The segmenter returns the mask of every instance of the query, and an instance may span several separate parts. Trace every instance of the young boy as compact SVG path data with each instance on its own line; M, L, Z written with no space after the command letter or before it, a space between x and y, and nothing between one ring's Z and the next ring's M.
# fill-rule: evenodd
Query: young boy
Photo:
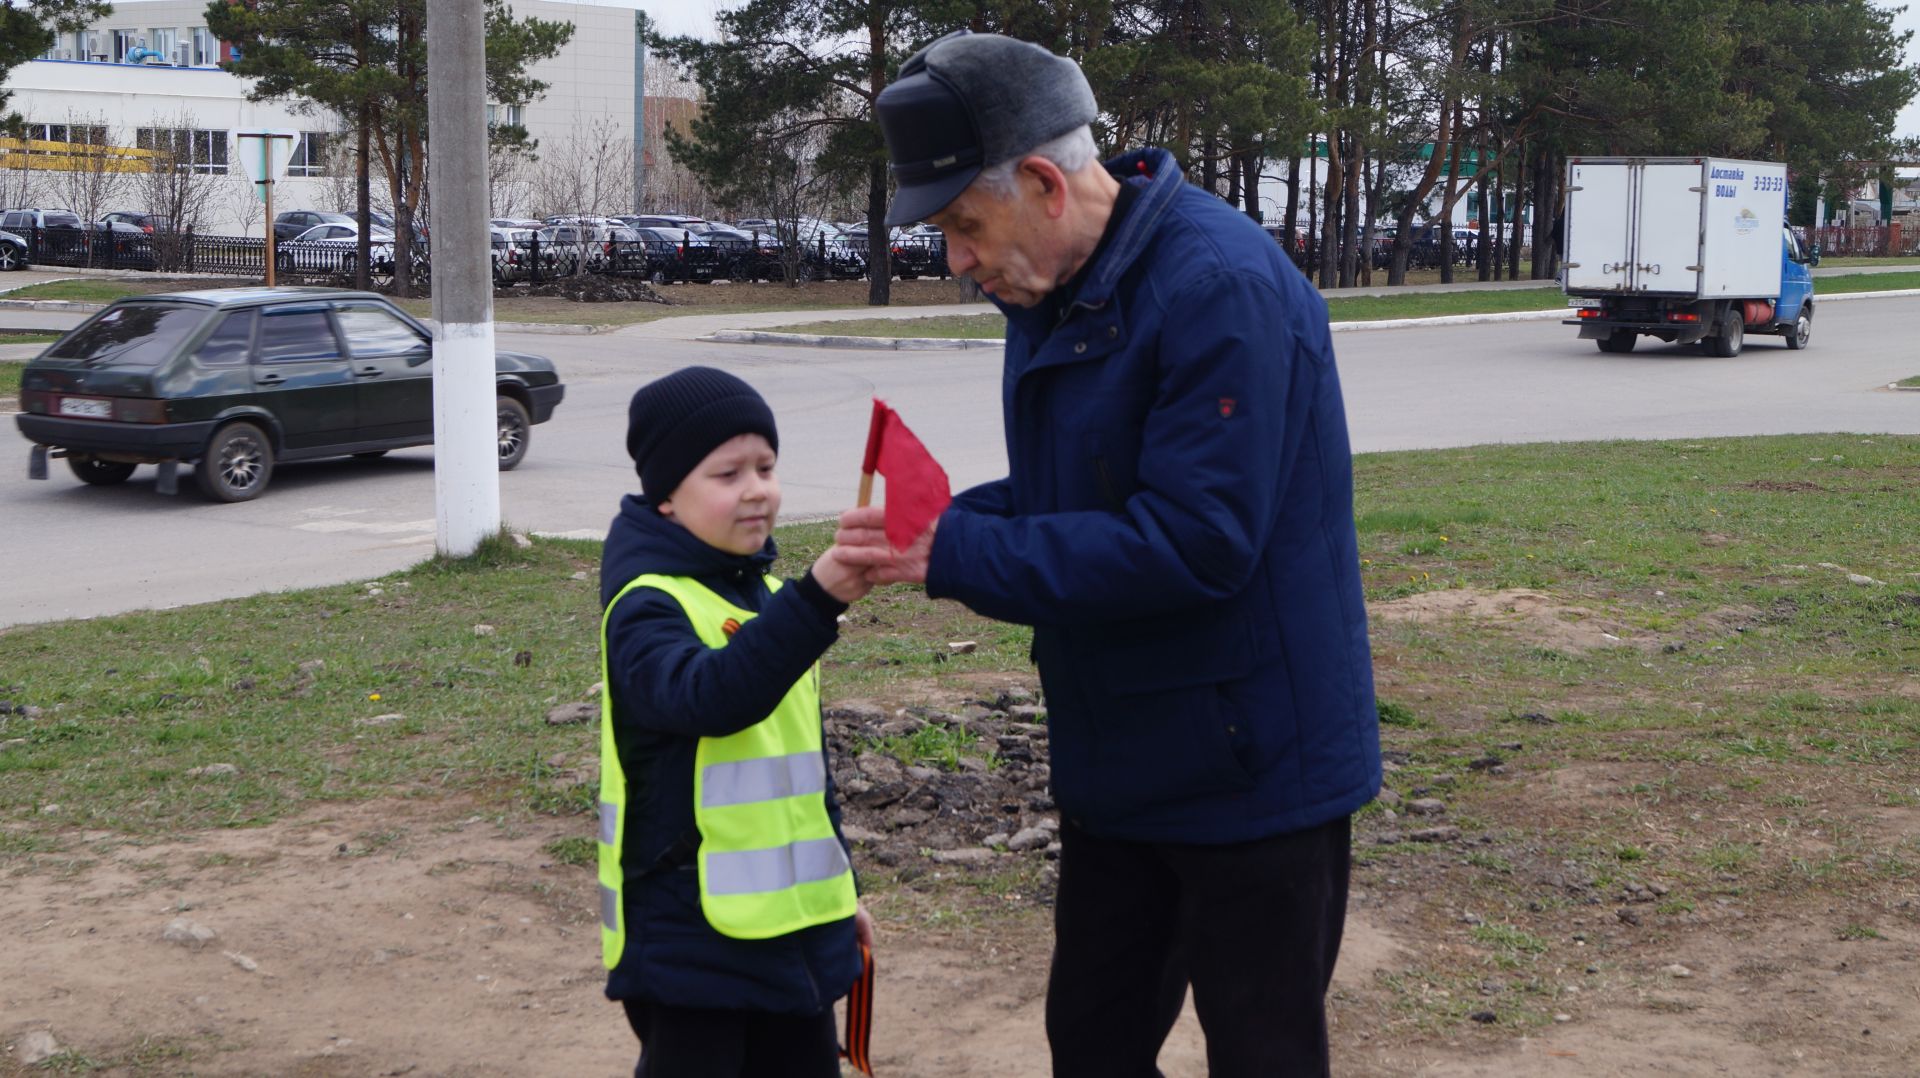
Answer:
M610 972L606 993L622 1003L642 1047L636 1078L835 1078L839 1073L833 1005L858 978L872 929L857 896L822 742L817 661L837 637L837 616L869 590L861 573L829 549L803 577L783 582L767 574L776 554L771 532L782 499L775 471L778 437L771 409L745 381L717 370L692 366L641 387L630 402L627 447L641 479L641 494L625 496L605 543L602 576L604 689L599 842L603 957Z

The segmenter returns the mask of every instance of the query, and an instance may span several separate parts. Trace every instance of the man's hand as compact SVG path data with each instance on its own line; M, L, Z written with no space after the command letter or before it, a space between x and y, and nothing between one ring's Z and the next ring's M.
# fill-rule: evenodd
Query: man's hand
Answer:
M871 950L874 944L874 925L872 917L864 905L864 903L856 906L855 923L856 939L859 944Z
M810 571L811 576L834 599L850 605L865 597L874 584L867 578L865 563L849 560L847 548L836 545L830 548L817 559Z
M863 567L868 581L875 584L892 583L925 583L931 550L938 524L937 520L905 550L892 550L885 532L885 507L863 507L844 511L835 539L836 548L849 563Z

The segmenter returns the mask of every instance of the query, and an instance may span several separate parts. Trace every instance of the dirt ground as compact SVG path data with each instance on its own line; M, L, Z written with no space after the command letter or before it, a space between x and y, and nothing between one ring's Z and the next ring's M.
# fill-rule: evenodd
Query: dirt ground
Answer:
M501 816L462 796L421 796L325 804L272 825L136 843L108 834L63 834L64 853L30 853L0 868L0 1075L39 1073L20 1060L48 1032L67 1053L52 1064L60 1073L343 1076L619 1075L630 1072L635 1049L617 1008L602 998L592 870L548 852L558 839L586 846L588 817ZM1631 872L1600 882L1557 851L1554 835L1617 825L1621 842L1657 844L1676 813L1730 813L1710 774L1689 761L1568 759L1552 752L1551 732L1502 748L1470 810L1416 817L1413 799L1448 795L1452 780L1418 774L1426 747L1389 735L1387 785L1407 816L1371 811L1358 818L1348 930L1329 1005L1339 1076L1888 1076L1920 1075L1920 891L1909 874L1844 886L1704 890L1676 913L1659 874ZM828 707L827 740L879 936L874 1061L886 1078L1038 1078L1048 1073L1041 1009L1050 944L1051 851L1019 836L1046 832L1053 818L1035 688L997 676L939 694L912 682L893 687L925 705L904 709L845 699ZM1920 807L1862 802L1825 772L1779 778L1816 827L1740 818L1762 855L1817 865L1841 838L1893 850L1920 829ZM1575 626L1559 647L1615 647L1588 610L1518 591L1382 604L1383 620L1429 618L1445 605L1497 628ZM994 765L919 770L863 746L958 727L994 749ZM1205 1074L1203 1037L1189 1012L1160 1057L1167 1078ZM555 783L584 787L595 781L590 760L554 759ZM1671 806L1643 812L1651 788L1673 790Z
M10 877L0 900L0 1032L9 1047L0 1072L29 1073L11 1060L24 1034L45 1029L97 1073L340 1076L618 1075L629 1072L633 1048L618 1011L601 997L591 871L554 862L543 847L579 830L566 818L510 827L442 800L345 803L266 828L201 833L186 841L118 846L90 861ZM1389 985L1427 951L1451 946L1428 920L1418 892L1365 868L1360 871L1332 1003L1338 1074L1359 1076L1912 1075L1920 1071L1920 966L1912 937L1851 944L1794 915L1713 920L1655 942L1614 941L1599 974L1555 969L1568 1021L1523 1035L1465 1024L1437 1030L1407 1029ZM879 1074L901 1078L1020 1078L1047 1074L1041 1010L1049 931L1043 910L960 919L954 929L920 923L895 895L872 900L881 925L875 1059ZM1161 1056L1168 1078L1205 1073L1199 1029L1189 1012ZM1601 771L1542 784L1545 799L1600 797L1624 776ZM162 938L179 918L216 933L199 945ZM1684 980L1661 972L1676 961L1692 971Z

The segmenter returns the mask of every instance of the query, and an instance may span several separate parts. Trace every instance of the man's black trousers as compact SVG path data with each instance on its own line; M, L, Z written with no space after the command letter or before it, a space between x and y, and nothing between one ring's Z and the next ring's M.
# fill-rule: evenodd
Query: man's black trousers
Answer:
M1196 1012L1205 1033L1210 1078L1326 1076L1330 1073L1325 1001L1343 932L1350 869L1350 820L1346 816L1315 828L1245 843L1209 846L1101 839L1063 822L1054 955L1045 1015L1055 1078L1156 1078L1158 1052L1180 1013L1189 983L1193 988Z

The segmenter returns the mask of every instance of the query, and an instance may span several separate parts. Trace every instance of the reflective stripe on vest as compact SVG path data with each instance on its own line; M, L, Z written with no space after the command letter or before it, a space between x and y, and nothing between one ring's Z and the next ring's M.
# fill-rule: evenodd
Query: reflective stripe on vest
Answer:
M826 783L816 666L798 681L765 720L725 738L701 738L696 751L693 809L701 840L697 856L702 910L710 924L725 936L747 939L769 938L853 916L857 901L851 868L825 808ZM600 837L600 883L613 891L611 917L603 897L603 959L611 969L624 951L625 933L620 857L625 833L625 779L614 748L611 691L602 698L603 750ZM702 642L715 649L728 644L727 622L741 625L754 618L691 579L649 574L630 582L609 603L602 627L603 686L613 686L606 667L606 624L613 606L634 588L652 587L676 598ZM768 590L777 591L781 581L767 577Z

